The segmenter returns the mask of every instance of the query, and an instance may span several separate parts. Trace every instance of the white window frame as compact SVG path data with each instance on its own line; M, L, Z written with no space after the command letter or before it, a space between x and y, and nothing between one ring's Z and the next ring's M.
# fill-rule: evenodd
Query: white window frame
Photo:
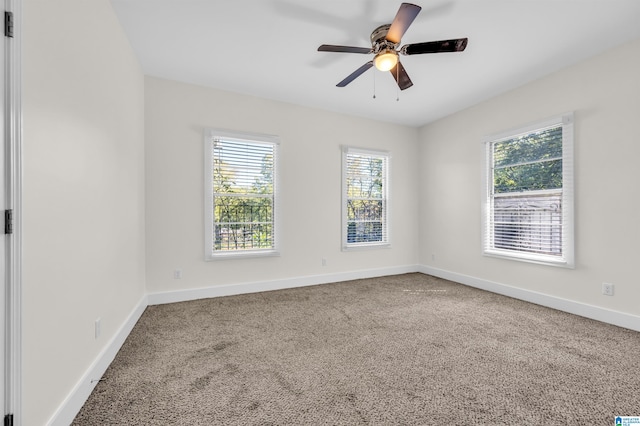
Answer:
M568 113L511 130L485 137L483 141L485 148L485 163L483 181L483 255L547 265L571 268L575 268L574 229L574 169L573 165L574 153L573 149L574 141L574 133L573 126L574 120L573 113ZM493 193L494 189L493 170L493 143L507 140L555 126L562 126L562 183L561 198L562 208L561 212L562 222L561 231L562 235L561 248L562 253L558 256L525 252L495 247L493 237ZM532 195L543 193L546 191L527 191Z
M350 146L342 146L342 247L343 251L368 249L387 248L391 247L390 216L390 193L391 157L388 151L357 148ZM348 219L347 174L347 162L349 154L355 154L382 158L385 163L383 169L383 181L382 194L383 208L382 223L382 241L358 242L348 242L348 229L349 223Z
M204 255L206 261L237 258L279 256L279 215L278 152L281 139L277 136L254 133L233 131L221 129L206 128L204 132L204 214L205 221L204 226L205 233L204 244ZM233 141L241 141L250 143L272 145L274 156L273 160L274 164L273 177L273 234L273 247L266 249L220 251L214 249L215 235L215 203L213 172L214 163L213 158L213 152L214 142L219 139L227 139Z

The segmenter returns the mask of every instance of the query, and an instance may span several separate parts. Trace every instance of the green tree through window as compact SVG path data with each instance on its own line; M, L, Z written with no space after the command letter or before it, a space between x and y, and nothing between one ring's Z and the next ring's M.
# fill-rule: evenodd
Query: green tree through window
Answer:
M345 203L345 244L349 246L379 244L388 242L387 221L387 205L386 186L388 162L387 154L348 149L345 153L344 161L345 175L344 179Z
M211 193L211 232L212 236L210 246L205 248L213 255L218 254L271 252L275 250L276 244L275 238L276 214L275 207L276 185L275 179L277 143L214 135L208 145L210 156L208 166L210 171Z
M571 170L565 170L566 165L572 165L572 116L560 118L553 124L487 142L488 164L488 209L485 216L487 231L485 239L485 253L502 255L543 262L568 264L573 261L572 248L572 235L569 231L572 225L571 209L565 210L572 205L572 179L565 181Z

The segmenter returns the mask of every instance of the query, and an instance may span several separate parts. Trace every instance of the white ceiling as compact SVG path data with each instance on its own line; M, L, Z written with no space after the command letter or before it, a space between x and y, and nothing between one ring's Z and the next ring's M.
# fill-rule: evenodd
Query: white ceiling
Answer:
M110 0L146 74L281 101L411 126L420 126L631 40L640 38L640 0L415 0L423 9L404 36L401 44L467 37L470 41L465 52L405 56L400 58L415 86L399 93L392 76L372 68L345 88L336 88L336 84L370 59L372 55L318 52L318 45L331 44L370 47L369 35L378 25L392 23L401 1L378 0ZM374 81L377 95L373 100Z

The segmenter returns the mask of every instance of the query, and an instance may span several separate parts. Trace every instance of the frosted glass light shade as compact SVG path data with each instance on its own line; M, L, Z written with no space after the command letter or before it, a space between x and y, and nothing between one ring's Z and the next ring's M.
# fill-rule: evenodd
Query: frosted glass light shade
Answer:
M394 68L398 61L398 56L396 52L392 50L386 50L375 56L374 60L374 64L377 69L381 71L388 71Z

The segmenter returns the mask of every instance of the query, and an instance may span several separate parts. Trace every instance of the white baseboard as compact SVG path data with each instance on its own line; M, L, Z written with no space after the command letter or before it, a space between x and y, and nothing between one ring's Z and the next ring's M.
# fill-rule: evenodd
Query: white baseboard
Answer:
M78 413L105 372L148 305L146 294L136 306L120 329L100 353L95 360L47 423L50 426L68 426L73 420Z
M640 316L633 315L557 297L529 290L527 290L495 282L424 265L420 265L418 271L422 273L435 276L466 285L511 297L547 307L610 324L633 330L640 331Z
M143 297L118 332L96 359L48 422L48 426L65 426L71 423L114 358L147 306L201 299L317 285L359 279L418 272L442 278L473 287L604 322L640 332L640 317L552 296L499 283L424 265L407 265L398 267L373 269L257 282L244 283L178 291L152 293Z
M287 279L218 286L199 289L156 293L145 295L134 309L120 329L98 356L46 424L49 426L67 426L72 422L111 363L147 306L206 298L225 296L307 286L359 279L418 272L418 264L398 267L374 269Z
M155 305L201 299L276 290L309 286L359 279L411 273L420 271L418 265L408 265L396 267L363 270L357 271L299 277L276 280L223 285L203 288L154 293L148 294L148 305Z

